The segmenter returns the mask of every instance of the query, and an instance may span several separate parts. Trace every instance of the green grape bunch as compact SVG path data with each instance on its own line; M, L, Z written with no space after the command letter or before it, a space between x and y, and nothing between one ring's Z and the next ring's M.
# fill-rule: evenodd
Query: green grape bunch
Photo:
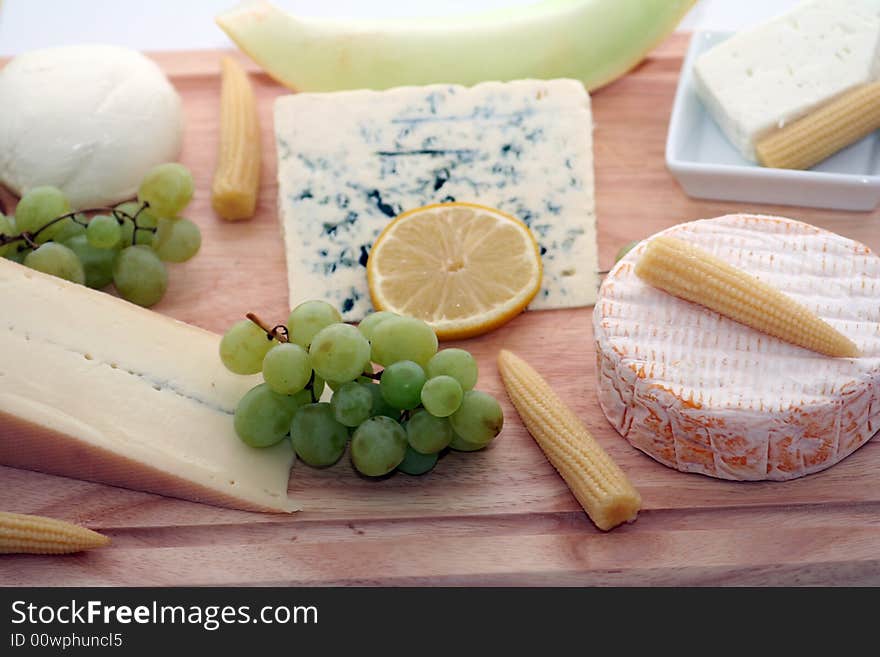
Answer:
M306 301L292 310L285 324L271 327L253 314L231 326L220 341L220 360L233 373L244 375L262 373L263 381L243 397L234 414L234 427L241 440L252 447L266 447L288 439L299 458L312 467L327 467L339 461L348 447L353 468L365 477L383 477L397 471L416 476L430 472L448 451L471 452L485 448L503 429L503 415L500 403L489 394L474 389L478 378L478 363L468 351L457 348L439 349L434 331L421 320L384 311L370 314L356 327L342 322L339 311L325 301ZM385 368L374 372L374 362Z
M182 263L194 257L201 247L201 232L195 223L181 216L193 196L194 187L191 173L179 163L165 163L157 166L147 172L139 188L136 201L128 201L111 208L97 208L89 210L73 210L60 189L50 186L36 186L23 194L12 217L0 214L0 255L36 270L96 289L103 289L112 284L123 299L145 307L152 306L164 297L168 284L167 263Z

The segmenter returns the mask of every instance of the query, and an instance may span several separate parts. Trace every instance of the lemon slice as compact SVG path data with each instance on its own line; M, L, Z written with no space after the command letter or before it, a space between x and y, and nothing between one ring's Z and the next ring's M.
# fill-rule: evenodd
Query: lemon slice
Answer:
M374 308L420 318L432 326L440 339L455 339L476 336L498 327L523 311L539 290L542 277L542 264L538 245L528 227L522 222L495 209L474 204L456 202L425 206L403 213L388 225L374 244L367 263L368 284Z

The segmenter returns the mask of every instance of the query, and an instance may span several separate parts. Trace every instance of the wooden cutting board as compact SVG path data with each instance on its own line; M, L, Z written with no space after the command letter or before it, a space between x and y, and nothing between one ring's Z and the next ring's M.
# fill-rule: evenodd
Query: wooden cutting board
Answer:
M672 471L632 448L608 426L596 402L590 309L525 314L491 334L464 343L481 361L480 387L502 399L507 423L502 434L487 451L448 455L430 475L369 481L354 474L347 457L328 470L295 465L289 494L302 501L305 510L290 517L228 510L80 481L0 467L0 509L42 514L86 524L112 536L111 548L66 557L0 556L0 583L7 585L190 585L398 584L495 585L880 584L880 443L876 438L831 470L787 483L733 483ZM207 201L218 139L219 52L156 54L184 99L187 122L183 160L194 172L198 190L189 214L202 228L205 246L193 261L172 267L170 290L156 311L220 332L249 310L282 322L288 311L282 240L275 212L275 163L271 116L273 99L286 91L248 64L254 74L263 125L264 171L258 217L246 223L227 224L214 216ZM620 245L680 222L738 211L774 213L802 219L880 248L880 212L854 213L697 201L687 198L664 166L664 144L673 97L688 37L678 33L665 42L633 73L593 95L600 266L609 268ZM502 346L517 352L535 365L588 425L641 491L645 506L636 522L606 534L596 530L520 423L501 386L493 360Z

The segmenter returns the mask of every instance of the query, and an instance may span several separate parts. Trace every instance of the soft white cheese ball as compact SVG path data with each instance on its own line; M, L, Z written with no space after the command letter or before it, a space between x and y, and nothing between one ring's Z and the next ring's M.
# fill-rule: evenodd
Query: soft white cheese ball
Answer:
M53 185L62 189L74 208L83 209L113 204L133 197L144 174L155 164L176 160L180 152L183 124L180 98L168 79L155 63L134 50L109 45L77 45L34 50L17 56L0 71L0 181L19 195L36 186Z

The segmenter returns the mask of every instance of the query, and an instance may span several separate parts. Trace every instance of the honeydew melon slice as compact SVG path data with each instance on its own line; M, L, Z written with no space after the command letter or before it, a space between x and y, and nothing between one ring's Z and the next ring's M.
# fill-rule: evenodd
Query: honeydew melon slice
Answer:
M384 89L397 86L448 83L470 85L486 80L574 78L582 81L589 91L612 81L639 63L645 54L672 31L696 0L548 0L532 5L462 17L385 20L335 20L298 18L263 0L242 5L218 16L216 21L229 37L275 79L296 91L330 91L361 88Z

